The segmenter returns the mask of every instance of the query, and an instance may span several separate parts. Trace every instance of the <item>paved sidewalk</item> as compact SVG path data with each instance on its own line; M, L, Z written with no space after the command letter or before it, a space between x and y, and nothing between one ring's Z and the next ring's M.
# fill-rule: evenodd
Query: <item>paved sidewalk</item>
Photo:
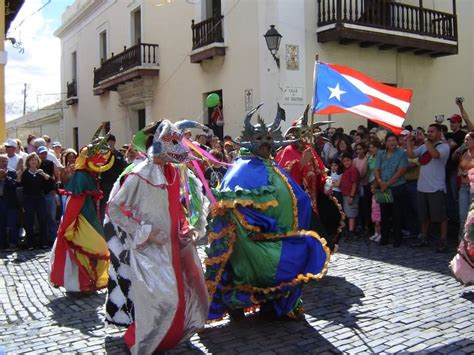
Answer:
M372 353L427 352L465 354L474 353L474 288L461 287L449 274L448 263L454 253L454 248L447 254L438 254L430 249L422 249L381 247L365 241L355 241L341 245L340 252L333 257L327 278L306 287L304 293L305 320L294 322L265 322L252 315L242 322L232 323L225 320L208 326L188 343L168 353L264 354L283 353ZM121 337L123 330L103 323L105 296L104 292L93 295L67 295L61 290L50 287L47 280L48 254L41 251L23 251L15 253L0 252L0 352L15 353L87 352L120 354L127 352Z

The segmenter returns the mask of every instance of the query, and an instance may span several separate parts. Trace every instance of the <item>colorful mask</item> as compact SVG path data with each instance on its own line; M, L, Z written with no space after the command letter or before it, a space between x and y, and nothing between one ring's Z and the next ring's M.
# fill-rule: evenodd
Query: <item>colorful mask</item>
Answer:
M76 170L87 170L99 173L109 170L113 165L115 161L115 156L111 154L110 148L107 143L108 134L102 137L100 135L103 129L103 125L100 125L93 136L91 142L86 146L81 149L75 163Z
M285 141L280 130L280 122L285 120L285 112L278 103L277 108L277 114L273 123L267 126L261 117L258 117L256 126L251 124L251 119L253 115L264 103L260 103L257 107L247 113L244 119L244 130L242 133L242 141L238 142L240 146L249 150L256 155L262 145L268 145L273 148L281 147L292 143L295 141Z
M311 143L314 130L318 127L328 124L332 123L332 121L324 121L314 122L311 129L310 125L312 125L308 123L309 105L307 105L303 115L292 123L292 126L286 131L284 135L286 139L298 139L305 143Z
M154 135L153 144L153 156L158 157L168 162L177 163L182 163L188 158L189 150L182 142L183 134L183 130L190 128L200 128L207 131L210 129L197 122L189 120L182 120L175 123L174 124L168 120L163 120L158 126Z

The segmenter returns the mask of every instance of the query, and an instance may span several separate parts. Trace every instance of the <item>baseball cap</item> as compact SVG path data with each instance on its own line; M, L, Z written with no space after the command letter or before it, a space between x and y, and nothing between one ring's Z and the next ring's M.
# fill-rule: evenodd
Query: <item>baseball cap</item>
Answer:
M61 143L57 141L56 141L52 143L52 148L58 147L62 147Z
M36 151L38 154L42 154L43 153L48 152L48 150L45 146L41 146L39 147L38 147Z
M4 144L5 147L17 147L17 142L13 139L7 139L5 143Z
M456 123L461 123L462 121L462 117L458 114L454 114L449 118L447 119L450 121Z

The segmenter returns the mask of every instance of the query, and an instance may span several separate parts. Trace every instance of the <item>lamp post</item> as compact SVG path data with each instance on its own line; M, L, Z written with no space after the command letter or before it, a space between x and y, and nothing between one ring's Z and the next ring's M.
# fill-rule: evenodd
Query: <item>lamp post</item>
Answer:
M264 37L266 41L267 45L268 48L274 59L276 63L278 68L280 68L280 59L278 55L277 54L279 49L280 43L282 36L275 28L275 25L270 25L270 29L265 33Z

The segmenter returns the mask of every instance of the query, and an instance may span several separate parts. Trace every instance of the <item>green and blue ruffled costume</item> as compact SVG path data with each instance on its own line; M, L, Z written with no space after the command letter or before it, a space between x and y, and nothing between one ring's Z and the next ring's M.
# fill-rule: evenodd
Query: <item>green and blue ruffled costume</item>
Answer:
M327 271L330 256L330 252L325 240L316 233L309 230L311 221L311 202L309 197L295 181L280 167L272 161L253 156L243 156L229 169L215 194L218 202L212 209L212 219L206 263L206 278L211 304L208 320L216 320L222 318L227 312L238 309L251 309L259 306L261 310L274 313L278 317L285 316L294 317L300 312L302 284L314 280L320 280Z

